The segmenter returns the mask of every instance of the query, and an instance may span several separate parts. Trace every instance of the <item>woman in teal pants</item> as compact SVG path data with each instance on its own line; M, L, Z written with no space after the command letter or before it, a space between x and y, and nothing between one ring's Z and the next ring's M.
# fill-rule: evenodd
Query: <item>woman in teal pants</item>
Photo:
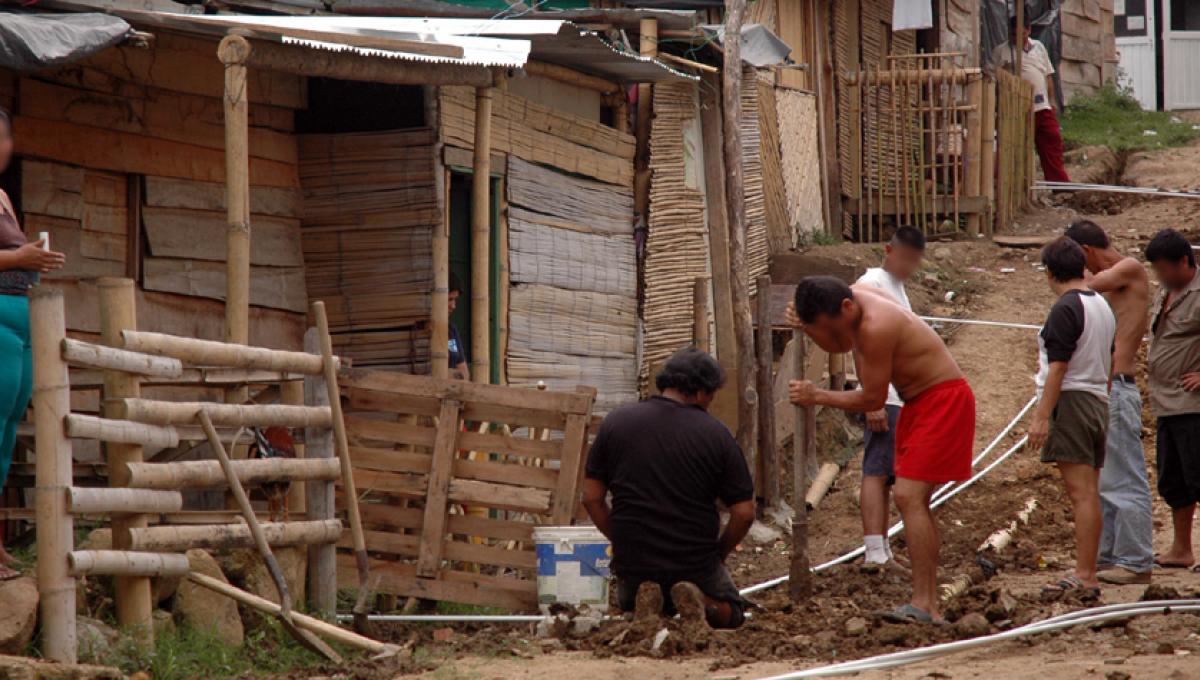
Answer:
M28 243L19 225L13 205L4 191L0 189L0 491L6 482L15 447L17 427L25 412L31 396L32 376L28 291L38 280L39 273L52 271L63 266L65 258L64 254L48 251L43 240ZM0 174L5 171L12 159L13 145L11 118L5 109L0 108ZM14 559L4 548L0 537L0 581L20 575L10 567Z

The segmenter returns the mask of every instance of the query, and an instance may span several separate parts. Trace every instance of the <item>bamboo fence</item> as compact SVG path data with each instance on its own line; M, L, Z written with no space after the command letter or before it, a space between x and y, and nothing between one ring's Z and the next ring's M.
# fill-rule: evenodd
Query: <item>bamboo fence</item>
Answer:
M996 190L996 229L1010 225L1017 212L1029 202L1034 179L1033 160L1035 131L1032 110L1032 86L1013 74L1000 70L996 73L996 122L995 126L997 155Z

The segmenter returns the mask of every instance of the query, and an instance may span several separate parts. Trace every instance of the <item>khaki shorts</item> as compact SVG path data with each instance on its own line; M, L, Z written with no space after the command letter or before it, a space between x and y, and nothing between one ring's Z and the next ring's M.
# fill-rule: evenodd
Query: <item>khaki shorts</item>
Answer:
M1060 394L1058 403L1052 415L1049 435L1041 453L1041 462L1054 463L1058 462L1087 464L1100 469L1104 464L1109 416L1108 404L1096 395L1079 391L1065 391Z

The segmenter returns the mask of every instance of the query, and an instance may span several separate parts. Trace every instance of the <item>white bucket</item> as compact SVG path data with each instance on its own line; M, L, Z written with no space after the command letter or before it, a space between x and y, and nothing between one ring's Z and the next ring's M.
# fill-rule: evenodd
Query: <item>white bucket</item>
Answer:
M610 577L611 545L599 530L590 526L537 526L533 531L538 565L537 578L539 605L545 610L550 604L589 605L603 607L607 605Z

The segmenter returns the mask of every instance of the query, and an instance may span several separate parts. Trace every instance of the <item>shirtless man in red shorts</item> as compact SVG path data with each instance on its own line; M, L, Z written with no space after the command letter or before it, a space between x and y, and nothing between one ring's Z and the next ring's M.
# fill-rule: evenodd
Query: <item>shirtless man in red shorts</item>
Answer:
M936 584L940 535L929 505L936 484L970 478L975 428L975 398L961 371L939 336L926 323L869 284L850 286L833 277L806 277L797 287L789 321L829 353L854 351L862 390L829 392L803 380L790 381L791 403L804 406L821 405L857 412L877 411L886 403L889 383L894 384L904 401L896 433L894 498L904 521L912 569L913 595L910 603L883 614L888 620L910 622L940 622Z

